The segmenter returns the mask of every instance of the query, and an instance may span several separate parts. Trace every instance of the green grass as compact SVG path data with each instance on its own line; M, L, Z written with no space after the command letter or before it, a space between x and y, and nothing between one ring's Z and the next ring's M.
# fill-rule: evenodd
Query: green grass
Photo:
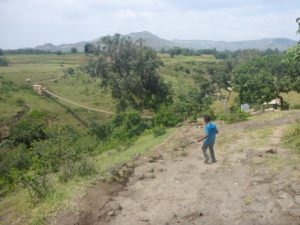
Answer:
M168 55L160 55L163 62L164 62L164 66L160 68L159 72L166 81L171 83L176 94L177 95L181 94L185 94L193 88L197 87L195 84L195 76L199 75L199 68L203 71L204 75L206 73L206 69L207 65L216 61L214 57L209 55L199 56L176 56L172 58ZM176 71L176 68L180 67L189 70L189 73L182 71Z
M91 107L108 110L115 111L115 103L111 96L109 91L105 92L101 89L100 84L100 79L92 79L83 74L80 73L73 76L68 76L61 79L56 82L47 83L47 87L56 94L68 99Z
M46 219L50 216L61 210L69 209L75 211L76 199L83 195L84 191L87 187L89 185L99 180L99 176L106 176L108 169L126 162L131 161L136 154L151 154L151 152L155 147L159 145L167 138L175 132L176 128L166 130L166 134L155 138L153 134L144 135L139 138L132 146L125 150L121 151L114 149L95 156L90 159L95 166L97 173L91 177L81 178L77 177L65 184L59 182L57 175L52 175L51 180L54 191L44 200L39 203L35 204L31 201L30 197L27 192L23 189L9 195L0 201L1 225L12 224L20 224L24 225L29 224L31 225L36 224L44 224Z
M79 67L85 63L85 54L67 54L61 55L48 54L44 55L7 55L10 62L9 67L0 67L0 75L6 80L12 81L18 85L24 85L29 83L25 79L30 79L33 83L60 77L68 66L76 69L76 75L68 75L63 77L57 81L48 82L43 85L58 95L78 103L92 107L111 111L115 111L115 104L109 92L105 92L100 86L100 80L92 78L80 71ZM79 117L88 122L106 120L109 116L104 114L92 112L76 107L67 103L58 101L60 105L44 97L39 96L28 90L16 91L5 96L1 96L0 103L0 121L5 121L19 112L23 108L15 102L21 98L29 108L48 111L55 119L49 123L66 123L79 124L77 120L72 116L64 106L75 112ZM210 63L216 61L214 57L209 55L199 56L177 56L173 58L166 55L160 55L164 63L159 72L167 82L171 82L175 95L186 93L196 86L194 76L197 76L197 68L202 68L205 74L205 67ZM184 71L176 71L175 69L180 66L190 70L189 74Z

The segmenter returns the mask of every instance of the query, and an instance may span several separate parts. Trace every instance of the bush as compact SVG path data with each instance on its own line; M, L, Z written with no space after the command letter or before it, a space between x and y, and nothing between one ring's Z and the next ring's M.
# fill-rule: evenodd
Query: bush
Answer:
M158 126L156 127L155 127L152 129L154 137L162 136L162 135L166 134L166 128L163 126Z
M97 136L100 140L104 140L108 137L111 132L111 128L110 124L106 123L107 124L98 124L94 122L90 125L90 127L88 133L92 135L93 135Z
M10 139L13 140L16 145L21 144L25 144L29 146L34 142L32 141L45 139L46 137L45 128L46 130L46 124L44 120L45 115L47 115L46 112L33 110L22 119L11 127L11 135Z
M9 65L9 61L4 57L0 57L0 67L5 67Z
M71 67L69 67L65 69L64 72L66 75L74 75L75 73L75 69Z
M180 112L176 112L176 106L174 105L163 105L155 115L154 114L153 121L153 125L156 126L161 125L169 127L176 126L176 124L177 124L185 119L185 115L184 114Z
M25 175L20 178L20 182L22 186L28 190L31 197L33 201L39 201L45 198L49 193L51 189L50 187L51 187L45 172L43 172L39 174L29 175Z
M79 176L83 177L85 176L89 176L95 173L96 172L94 166L92 162L87 160L82 160L77 164L76 168L76 172Z
M182 97L173 103L171 104L161 106L157 113L153 116L153 125L155 126L162 125L168 127L176 126L178 123L183 121L187 119L191 119L196 120L200 116L209 115L213 118L216 118L213 112L209 106L211 103L211 97L202 97L200 93L195 92L191 92L187 95Z
M280 109L285 110L289 110L290 106L290 105L287 101L283 101L282 108Z
M300 109L300 104L296 104L292 106L291 109Z
M247 120L249 116L249 114L240 110L235 110L237 111L232 111L228 113L222 113L217 116L218 119L221 120L226 121L231 123L233 122L237 122Z
M300 154L300 120L297 120L297 121L287 134L284 137L284 142L288 145L293 148Z

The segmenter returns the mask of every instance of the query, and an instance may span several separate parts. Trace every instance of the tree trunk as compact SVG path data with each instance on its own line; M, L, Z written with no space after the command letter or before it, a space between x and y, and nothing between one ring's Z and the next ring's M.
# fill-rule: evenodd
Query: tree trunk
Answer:
M227 95L224 102L224 111L226 114L228 110L227 107L228 103L231 93L231 91L228 91Z
M275 96L280 99L280 109L283 110L283 97L279 95Z

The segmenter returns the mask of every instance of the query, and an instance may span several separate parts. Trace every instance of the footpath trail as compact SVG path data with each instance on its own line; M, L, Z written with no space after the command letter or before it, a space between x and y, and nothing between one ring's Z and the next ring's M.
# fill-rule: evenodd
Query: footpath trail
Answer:
M195 135L200 133L203 129L193 124L187 124L181 127L176 134L165 143L156 149L151 157L145 157L138 159L135 163L133 173L125 186L102 184L96 185L90 188L85 196L78 200L78 207L79 213L63 212L55 218L51 220L51 224L106 225L170 225L179 224L190 225L194 224L219 225L300 225L300 158L281 146L281 138L285 131L286 126L294 122L300 115L300 111L290 111L292 112L270 113L265 116L260 116L256 119L231 125L219 125L220 132L216 146L216 152L218 163L206 165L203 161L200 144L195 142ZM134 164L127 164L122 166L131 168Z
M58 76L58 77L40 81L34 82L38 85L41 85L41 90L49 96L53 97L69 104L82 108L87 110L110 115L115 115L118 113L102 109L95 108L70 100L64 97L58 95L54 93L48 89L44 86L42 88L42 85L45 85L47 83L57 81L64 77L64 74L62 74ZM150 119L152 118L151 116L143 115L142 114L142 118L146 119Z

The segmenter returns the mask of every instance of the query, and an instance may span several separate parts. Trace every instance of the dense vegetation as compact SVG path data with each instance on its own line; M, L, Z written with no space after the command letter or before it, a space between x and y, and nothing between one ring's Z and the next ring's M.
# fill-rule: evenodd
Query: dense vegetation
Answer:
M132 42L129 38L116 35L112 37L105 37L99 45L85 44L85 55L77 53L77 49L72 49L72 54L67 55L60 52L48 54L33 50L3 51L10 63L8 67L1 67L0 88L1 111L0 126L1 130L0 155L0 195L5 196L23 189L27 189L33 202L42 202L55 192L55 185L60 184L68 185L72 181L99 173L92 159L108 154L111 149L121 155L134 145L139 138L150 135L154 140L184 120L194 120L208 114L216 118L231 122L245 120L250 116L240 110L241 103L249 103L252 108L260 108L261 104L276 98L280 98L283 106L288 106L286 94L300 92L300 57L299 44L285 52L280 53L276 50L247 50L231 52L227 51L205 50L198 51L176 48L164 51L160 54L138 42ZM52 79L56 77L62 77L46 84L48 89L76 102L117 112L116 116L108 117L66 105L52 98L35 94L26 80L28 77L34 81ZM295 148L299 149L299 124L297 124L287 139L289 143L294 143ZM221 110L212 110L215 103L221 104ZM144 119L141 115L149 115L148 119Z
M160 53L165 54L169 54L171 58L180 55L188 56L193 55L191 56L209 55L213 55L215 58L220 59L229 59L234 58L245 59L245 55L247 57L255 57L269 55L275 55L280 54L279 50L277 49L270 49L262 50L254 49L250 49L231 51L227 50L223 51L219 51L215 49L201 49L197 50L185 48L175 47L174 48L166 49L163 48L160 52Z

